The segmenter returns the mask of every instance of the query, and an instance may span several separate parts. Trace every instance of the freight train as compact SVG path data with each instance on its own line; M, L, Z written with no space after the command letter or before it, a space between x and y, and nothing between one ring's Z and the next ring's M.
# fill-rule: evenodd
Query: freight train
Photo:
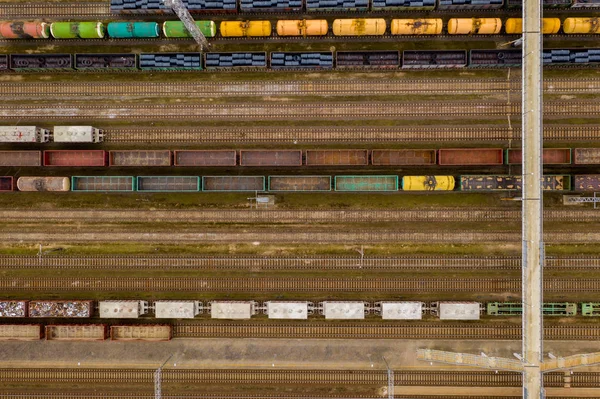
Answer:
M200 71L204 70L213 72L233 70L256 71L266 71L353 70L436 69L461 68L519 68L522 64L521 49L481 50L403 50L347 51L271 52L230 52L208 53L149 53L135 54L131 53L47 54L0 54L0 72L39 72L86 71L101 72L162 71L166 72L181 71ZM545 67L597 67L600 62L600 48L578 48L574 49L543 49L543 62Z
M392 11L445 10L452 11L486 9L500 9L505 7L509 9L522 7L522 0L380 0L210 0L183 0L191 13L207 13L211 12L226 13L251 12L329 12ZM164 6L160 0L111 0L111 12L116 13L139 14L171 14L170 9ZM542 0L543 8L595 8L600 7L600 2L596 0Z
M496 191L517 192L522 189L522 175L485 175L419 175L409 176L387 175L296 175L242 176L236 175L206 176L173 175L167 176L70 176L23 176L16 178L16 190L26 192L90 192L119 193L186 192L190 193L209 192L264 192L277 193L312 192L375 193L419 192L430 191L492 192ZM600 175L544 175L542 181L542 190L554 192L600 192ZM14 176L0 176L0 193L15 191Z
M98 21L70 22L9 21L0 23L0 39L101 39L106 37L114 39L149 38L159 38L161 33L166 38L191 38L190 34L180 21L167 21L160 24L156 22L110 22L106 25ZM365 19L335 19L331 25L331 33L335 36L382 36L387 34L396 35L438 35L445 33L452 35L480 35L501 34L503 26L505 34L522 34L522 18L507 18L504 24L500 18L450 18L445 26L441 18L413 19L391 19L388 30L388 22L382 18L367 18ZM205 37L212 38L218 35L225 38L240 37L262 37L277 36L288 37L325 36L329 34L330 28L328 21L323 19L303 20L277 20L274 31L270 20L221 21L217 32L217 22L208 20L195 22ZM600 18L594 17L565 18L562 26L564 34L600 34ZM543 18L543 34L558 34L561 28L561 20L557 18Z

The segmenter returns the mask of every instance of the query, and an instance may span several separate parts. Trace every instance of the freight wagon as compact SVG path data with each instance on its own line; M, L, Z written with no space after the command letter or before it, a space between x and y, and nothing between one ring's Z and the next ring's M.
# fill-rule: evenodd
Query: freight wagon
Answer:
M35 126L0 126L0 143L44 143L52 141L59 143L99 143L103 141L104 135L104 130L90 126L55 126L52 130ZM136 56L132 53L131 56Z

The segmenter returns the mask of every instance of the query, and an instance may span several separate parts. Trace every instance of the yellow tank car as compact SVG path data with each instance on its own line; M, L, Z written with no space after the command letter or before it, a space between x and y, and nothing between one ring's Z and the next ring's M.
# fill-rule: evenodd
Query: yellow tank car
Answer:
M270 36L272 31L271 22L267 21L224 21L220 23L220 32L222 37L261 37Z
M328 24L326 20L278 20L276 27L277 34L280 36L325 36L328 32Z
M600 33L600 18L566 18L563 23L563 30L565 34L596 34Z
M384 35L387 27L385 19L336 19L333 23L333 32L335 36L356 36L379 35Z
M542 34L555 34L559 31L561 26L561 22L559 18L542 18ZM522 34L522 18L508 18L505 22L505 30L506 34Z
M448 20L448 33L453 35L456 34L498 34L502 27L502 21L498 18L453 18Z
M441 34L443 26L443 22L442 19L393 19L391 23L391 35L430 35Z
M404 176L402 179L402 189L405 191L452 191L455 186L455 178L452 176Z

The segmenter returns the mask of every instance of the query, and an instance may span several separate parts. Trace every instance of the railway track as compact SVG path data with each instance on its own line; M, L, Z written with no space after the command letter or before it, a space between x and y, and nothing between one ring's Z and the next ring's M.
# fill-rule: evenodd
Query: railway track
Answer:
M40 221L56 221L67 222L71 221L114 222L178 222L201 223L255 223L280 224L289 223L300 224L325 222L330 223L399 222L428 222L521 221L521 209L468 209L442 208L430 210L426 209L388 210L291 210L133 210L129 209L95 210L63 209L40 213L39 211L12 209L0 210L0 220L17 222ZM544 220L552 222L600 222L600 212L592 210L572 209L553 209L544 211Z
M521 270L521 257L513 256L472 257L456 256L367 257L364 258L333 256L281 258L277 257L242 256L217 256L117 255L68 256L52 255L34 256L28 255L0 255L0 269L28 269L33 268L75 270L141 270L255 270L355 270L359 268L366 270L421 270L426 269L461 270ZM546 257L545 270L596 270L600 268L600 257L580 257L564 258Z
M521 126L504 127L500 126L448 127L444 126L394 127L332 127L328 126L314 127L262 127L250 126L248 127L201 127L189 128L133 127L129 128L109 127L105 128L105 143L148 143L152 144L173 143L283 143L323 143L327 142L344 143L407 142L440 142L473 140L471 141L491 142L521 139ZM577 141L600 140L600 125L544 125L544 141Z
M519 92L521 88L521 80L489 79L412 79L410 80L382 80L288 81L210 82L205 81L180 83L124 82L115 83L105 82L96 82L76 83L66 82L0 83L0 94L8 99L23 97L30 99L50 97L54 99L80 97L110 96L125 97L167 97L175 93L190 98L258 96L273 96L277 95L294 96L367 96L409 94L413 95L424 94L481 94L511 91ZM600 93L600 79L571 80L567 79L545 79L544 90L549 94Z
M0 232L0 242L33 243L65 243L110 242L169 243L259 243L328 243L359 244L367 242L372 243L456 243L469 244L476 243L521 242L520 231L457 230L449 231L426 231L371 229L363 229L359 231L312 230L298 228L294 230L260 229L254 228L230 230L198 229L177 228L177 231L157 229L147 229L143 232L132 230L120 230L120 225L104 226L94 231L89 227L83 232L72 231L64 232L68 227L56 230L42 231L49 226L32 225L25 228L7 228ZM600 242L600 231L564 230L562 231L544 231L544 239L546 243L557 244L587 244Z
M287 277L283 278L253 277L242 278L234 277L73 277L0 277L0 290L7 292L21 291L52 292L174 292L249 292L319 292L330 293L348 292L411 293L454 292L521 293L521 279L515 278L382 278L309 278ZM546 278L544 282L544 292L551 293L600 292L600 279L589 278L583 279Z
M313 119L359 119L415 117L503 117L520 114L521 107L520 103L489 102L434 102L412 103L380 102L358 103L296 103L280 104L266 103L204 104L187 104L183 105L173 104L149 105L130 104L121 106L89 105L74 104L21 105L17 106L7 105L0 106L0 118L26 120L35 118L54 119L68 118L73 120L86 119L105 119L116 120L126 118L130 120L264 120L306 120L308 116ZM544 102L544 116L578 117L595 116L600 113L600 103L594 101Z
M71 3L61 2L26 2L2 3L2 7L0 7L0 19L9 18L36 18L59 17L68 17L78 19L96 17L102 17L115 16L110 11L110 1L99 1L97 2L75 2Z

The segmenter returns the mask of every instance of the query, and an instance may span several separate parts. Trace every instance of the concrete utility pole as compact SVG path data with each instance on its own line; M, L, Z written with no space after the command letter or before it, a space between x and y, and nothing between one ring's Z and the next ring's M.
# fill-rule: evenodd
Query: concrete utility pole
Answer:
M155 372L154 375L154 395L155 399L162 399L162 369L163 367L169 360L173 355L172 353L159 367Z
M572 368L600 362L600 353L559 358L552 356L547 362L543 361L543 269L544 263L542 173L543 110L542 91L542 38L541 29L542 7L540 0L523 0L523 35L522 104L522 145L523 163L522 218L522 289L523 305L522 328L522 355L515 354L518 360L430 350L418 350L418 358L422 360L482 367L498 370L519 371L523 373L523 397L529 399L541 399L545 398L543 386L543 372Z

